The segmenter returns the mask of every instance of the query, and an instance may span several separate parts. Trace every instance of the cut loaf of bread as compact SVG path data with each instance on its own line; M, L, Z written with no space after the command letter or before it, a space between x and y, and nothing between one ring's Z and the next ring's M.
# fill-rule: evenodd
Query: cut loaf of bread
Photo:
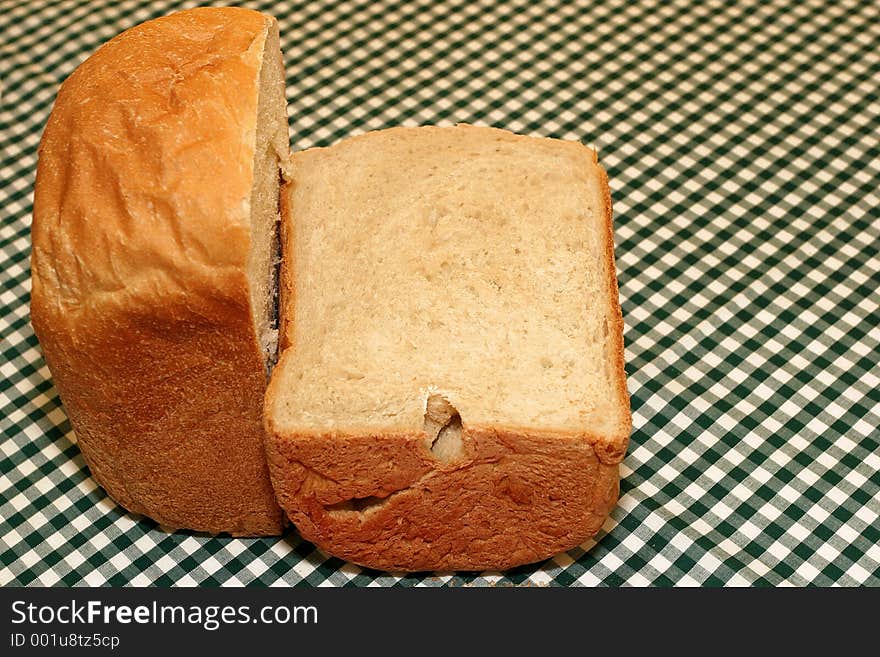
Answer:
M78 68L62 86L41 143L34 204L32 266L32 322L81 449L94 476L118 503L168 526L241 535L277 534L282 530L282 515L274 499L264 455L263 400L268 371L275 359L275 296L279 171L289 152L283 69L276 21L249 9L202 9L176 13L135 27L108 42Z
M284 261L281 278L282 355L270 382L266 403L269 467L278 499L303 536L331 554L367 566L388 570L499 569L540 560L579 544L599 530L618 496L618 464L625 452L631 425L623 362L622 324L615 274L609 189L594 152L578 143L525 137L488 127L394 128L349 139L329 148L306 150L291 157L291 184L282 192Z

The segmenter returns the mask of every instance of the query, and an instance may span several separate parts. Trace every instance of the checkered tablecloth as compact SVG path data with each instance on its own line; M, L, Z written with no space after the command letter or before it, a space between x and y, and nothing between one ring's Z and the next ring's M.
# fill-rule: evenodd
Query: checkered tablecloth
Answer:
M29 231L38 140L60 82L98 45L127 27L192 3L0 1L0 307L0 430L0 585L245 584L362 585L520 584L597 585L880 585L880 159L880 4L866 2L562 2L453 0L245 3L279 18L287 68L290 125L295 148L324 145L362 131L402 124L472 122L530 134L581 140L596 147L610 176L634 430L622 471L621 501L597 539L539 565L498 573L392 577L326 558L292 532L281 538L247 540L169 532L116 506L90 478L29 323Z

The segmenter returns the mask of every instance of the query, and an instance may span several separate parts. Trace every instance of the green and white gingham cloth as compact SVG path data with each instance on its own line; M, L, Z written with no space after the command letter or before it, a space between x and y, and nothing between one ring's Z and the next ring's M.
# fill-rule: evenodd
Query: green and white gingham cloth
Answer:
M291 531L283 538L237 539L169 531L117 507L90 478L29 323L29 232L38 141L60 81L103 42L124 29L192 3L0 0L0 219L0 373L0 585L487 585L880 585L880 103L880 6L876 1L566 2L451 0L243 3L279 18L288 78L289 119L295 148L325 145L355 133L402 124L484 123L528 134L580 140L597 148L610 177L615 214L617 256L634 429L622 470L621 501L596 540L537 565L502 573L390 576L325 557Z

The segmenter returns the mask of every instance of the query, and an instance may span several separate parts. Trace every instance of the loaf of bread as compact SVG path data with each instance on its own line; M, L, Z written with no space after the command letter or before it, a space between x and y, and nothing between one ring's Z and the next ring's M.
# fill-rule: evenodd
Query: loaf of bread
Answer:
M540 560L579 544L598 531L618 497L618 465L626 450L631 424L623 363L622 320L617 297L609 189L595 152L577 143L524 137L492 128L399 128L375 132L289 157L283 69L276 22L250 10L204 8L184 11L140 25L113 39L79 67L61 88L41 143L32 224L32 322L83 454L96 480L123 506L173 528L239 535L275 535L283 529L283 509L305 537L329 553L360 564L385 570L500 569Z
M282 61L276 21L255 11L228 8L187 10L134 27L104 45L63 83L41 143L34 202L32 268L32 323L83 454L95 478L120 505L171 527L240 535L272 535L282 531L282 515L272 491L264 455L263 400L269 370L275 358L277 234L279 172L289 150Z
M626 450L631 424L624 370L621 316L615 274L610 199L606 176L593 151L577 143L518 136L495 128L392 128L295 154L290 165L291 182L282 192L284 262L281 277L281 356L268 388L265 411L269 466L278 501L305 537L333 555L363 565L386 570L499 569L536 561L577 545L598 531L618 498L618 464Z

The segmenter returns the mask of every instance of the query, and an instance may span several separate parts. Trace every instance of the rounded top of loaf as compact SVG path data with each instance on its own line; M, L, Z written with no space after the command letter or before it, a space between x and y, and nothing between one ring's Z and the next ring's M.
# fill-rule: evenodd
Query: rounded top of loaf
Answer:
M200 8L179 12L138 25L110 40L79 66L61 86L40 145L35 192L32 237L33 304L35 312L69 313L95 302L119 303L130 309L185 293L228 291L231 300L246 298L246 267L250 239L249 208L254 171L256 118L262 53L272 18L254 11L237 8Z

